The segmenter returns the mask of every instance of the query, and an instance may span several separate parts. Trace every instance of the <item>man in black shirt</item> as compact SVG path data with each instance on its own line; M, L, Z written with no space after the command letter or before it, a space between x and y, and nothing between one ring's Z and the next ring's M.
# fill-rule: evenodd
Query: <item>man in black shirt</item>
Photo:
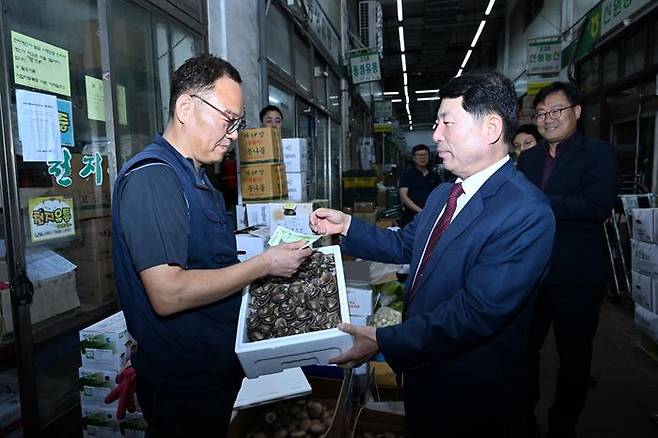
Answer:
M399 189L400 199L404 208L403 216L400 222L401 227L412 221L415 215L422 210L429 195L432 191L441 181L439 175L428 168L430 154L429 147L423 144L419 144L412 149L413 166L402 173L399 182Z

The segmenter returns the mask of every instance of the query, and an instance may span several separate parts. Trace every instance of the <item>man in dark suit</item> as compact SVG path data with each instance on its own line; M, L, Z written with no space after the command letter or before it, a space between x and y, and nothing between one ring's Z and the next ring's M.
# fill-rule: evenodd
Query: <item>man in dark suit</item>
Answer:
M556 82L540 90L534 101L535 121L544 140L537 146L522 153L516 168L546 193L556 218L556 235L548 274L541 287L531 337L532 344L530 348L532 377L528 406L531 410L531 424L535 423L534 408L539 398L539 351L551 325L553 326L560 363L555 399L549 413L549 437L567 438L575 436L575 426L584 405L587 394L592 353L592 342L598 323L598 315L607 279L608 258L602 222L609 217L618 192L619 184L616 153L613 144L584 137L576 128L581 114L580 94L575 86L569 83Z
M536 287L548 263L554 232L554 220L545 196L516 171L508 154L517 119L515 91L509 79L496 73L468 73L450 80L440 91L441 102L433 138L446 169L458 176L456 183L444 183L432 192L425 207L410 224L398 232L376 228L336 210L321 209L314 211L310 220L312 228L319 234L340 234L345 236L342 246L344 252L366 259L412 265L405 293L405 315L401 324L383 328L361 327L344 324L339 328L355 336L354 348L331 360L345 367L359 365L380 350L393 370L403 379L406 415L413 437L523 437L522 405L525 389L528 331L534 307Z

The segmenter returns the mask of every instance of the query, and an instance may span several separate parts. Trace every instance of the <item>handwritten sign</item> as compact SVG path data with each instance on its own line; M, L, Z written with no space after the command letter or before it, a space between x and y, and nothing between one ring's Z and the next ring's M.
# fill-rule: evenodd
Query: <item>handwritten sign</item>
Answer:
M68 51L11 30L11 37L13 61L14 81L17 85L22 85L71 97L69 62Z
M85 75L86 100L87 108L87 116L89 120L105 121L105 114L104 91L102 80L89 76Z

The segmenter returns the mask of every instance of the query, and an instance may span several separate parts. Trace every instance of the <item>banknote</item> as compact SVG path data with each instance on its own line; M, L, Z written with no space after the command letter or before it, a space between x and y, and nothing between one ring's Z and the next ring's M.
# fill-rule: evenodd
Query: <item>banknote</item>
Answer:
M282 243L289 243L296 242L302 240L306 242L306 246L310 246L322 236L318 235L313 235L300 233L289 229L279 225L275 230L272 236L269 240L268 243L269 246L274 246L278 245Z

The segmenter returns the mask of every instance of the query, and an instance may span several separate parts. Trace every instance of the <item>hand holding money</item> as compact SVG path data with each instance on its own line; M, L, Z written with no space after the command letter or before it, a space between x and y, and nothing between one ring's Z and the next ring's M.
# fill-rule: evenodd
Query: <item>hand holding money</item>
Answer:
M291 243L301 241L307 242L299 249L303 249L311 246L314 242L318 240L321 236L317 235L310 235L297 232L284 227L279 225L275 230L271 238L269 239L268 244L270 246L274 246L278 245L282 243Z

